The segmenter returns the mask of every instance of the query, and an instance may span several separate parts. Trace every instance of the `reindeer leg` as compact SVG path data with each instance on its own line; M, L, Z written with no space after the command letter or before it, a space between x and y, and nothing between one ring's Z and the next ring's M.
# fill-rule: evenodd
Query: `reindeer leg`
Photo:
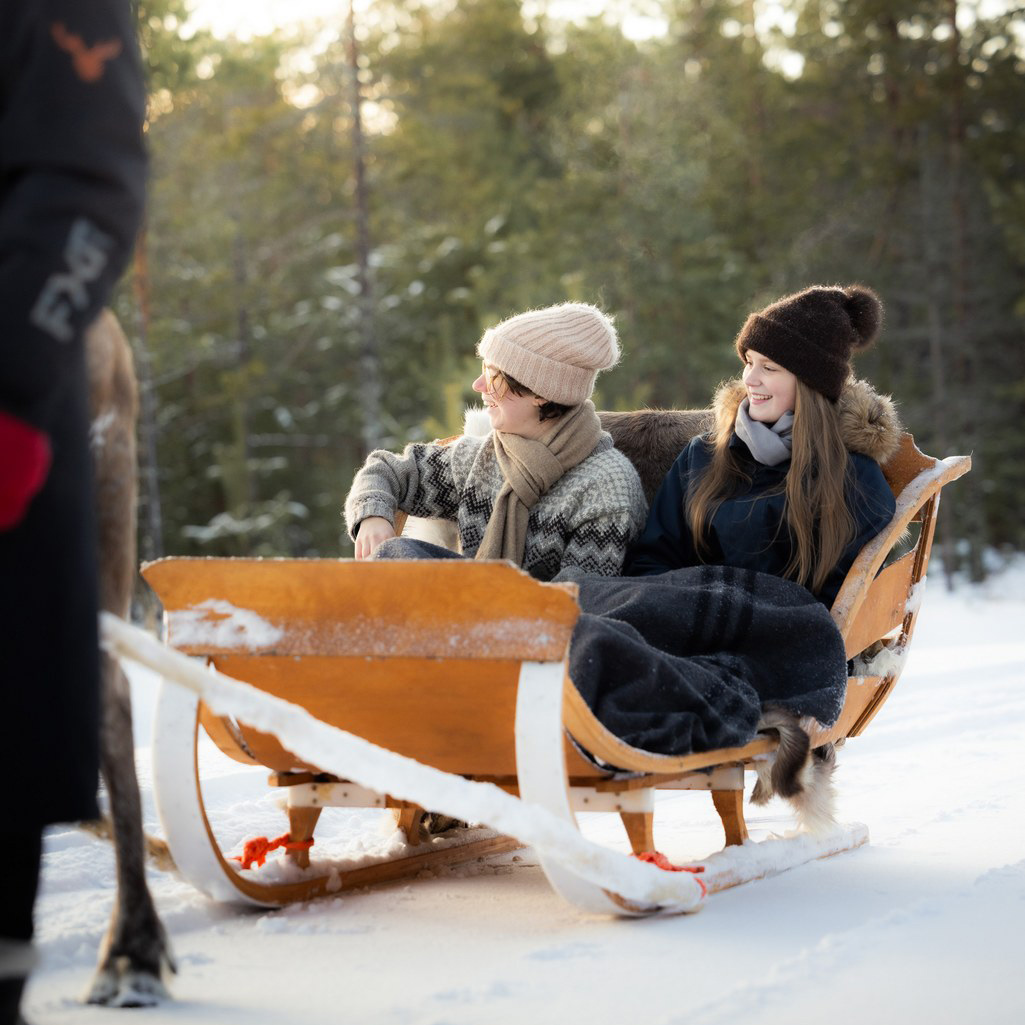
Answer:
M145 876L145 850L140 797L135 769L130 689L118 663L103 656L102 676L101 770L109 792L117 866L117 895L107 935L102 943L97 972L85 997L89 1002L117 1006L149 1006L169 997L161 979L162 966L175 970L167 938L154 907ZM105 311L86 335L86 351L89 374L98 540L101 608L123 617L128 614L136 576L136 427L137 391L130 347L113 314Z
M104 706L101 733L101 769L109 794L114 833L117 871L117 894L107 933L102 943L97 971L86 995L86 1002L121 1007L151 1006L170 998L162 980L162 969L176 970L165 931L158 917L146 882L141 804L135 768L129 685L119 665L105 655L103 659Z

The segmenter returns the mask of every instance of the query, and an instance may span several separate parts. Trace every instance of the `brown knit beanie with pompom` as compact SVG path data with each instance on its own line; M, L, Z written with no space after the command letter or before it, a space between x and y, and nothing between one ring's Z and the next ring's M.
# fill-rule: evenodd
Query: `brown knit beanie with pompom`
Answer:
M814 286L781 299L748 317L736 340L737 352L743 360L747 350L751 349L788 370L807 385L832 400L838 399L851 372L850 356L873 345L882 327L883 305L877 294L867 287L855 284L848 286Z

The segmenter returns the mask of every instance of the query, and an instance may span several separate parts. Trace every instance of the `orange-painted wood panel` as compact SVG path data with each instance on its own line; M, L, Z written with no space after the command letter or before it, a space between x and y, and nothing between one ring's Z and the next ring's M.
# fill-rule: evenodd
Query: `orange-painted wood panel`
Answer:
M882 466L883 473L895 495L899 495L906 485L923 470L936 466L937 460L922 453L917 447L912 434L906 433L902 436L900 445L894 456Z
M220 655L212 659L217 670L306 709L317 718L380 745L446 771L464 774L515 775L514 730L516 690L520 664L501 660L483 660ZM281 766L266 741L249 736L253 731L242 728L247 743L271 769L301 767L301 763Z
M846 654L849 659L863 651L870 645L883 638L902 623L905 616L915 566L916 552L912 551L882 570L868 586L866 595L844 637Z
M574 584L544 584L504 562L436 561L357 562L350 560L169 558L143 565L142 573L168 612L168 641L189 654L242 651L303 655L353 654L379 656L397 654L428 658L521 658L540 661L561 661L579 612Z

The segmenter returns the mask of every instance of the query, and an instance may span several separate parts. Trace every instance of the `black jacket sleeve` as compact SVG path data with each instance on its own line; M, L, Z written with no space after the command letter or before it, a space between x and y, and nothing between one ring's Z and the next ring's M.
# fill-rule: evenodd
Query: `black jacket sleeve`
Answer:
M127 262L142 217L146 168L143 128L146 98L129 0L0 0L0 365L0 407L45 429L49 412L74 361L69 352L81 343L83 332L105 302Z

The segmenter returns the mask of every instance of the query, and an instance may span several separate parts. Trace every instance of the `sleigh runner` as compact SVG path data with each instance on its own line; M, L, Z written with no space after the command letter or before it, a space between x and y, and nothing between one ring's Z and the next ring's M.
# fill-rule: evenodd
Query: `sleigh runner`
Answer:
M723 825L727 848L747 841L743 810L744 773L777 745L771 736L760 736L745 746L682 756L652 754L629 746L607 731L584 702L566 671L569 640L579 612L572 585L539 583L508 564L461 562L378 562L170 558L146 565L142 573L164 604L169 644L232 677L300 707L316 719L446 774L430 796L445 795L445 778L491 784L571 826L575 809L618 812L635 854L654 850L653 797L658 788L709 790ZM214 715L195 694L165 683L158 705L154 767L158 804L172 854L189 880L216 898L274 906L513 848L523 839L474 830L460 831L465 841L419 843L421 806L392 793L378 781L356 781L289 752L272 729L259 729L231 715ZM861 552L831 610L855 667L837 723L811 738L815 745L859 735L876 714L899 676L917 617L941 489L971 468L968 456L937 460L923 455L908 434L883 470L898 500L892 524ZM269 783L288 795L287 877L241 871L223 855L206 816L196 755L200 728L232 759L270 769ZM411 842L402 858L345 871L311 865L309 846L322 808L333 805L394 807ZM704 867L704 888L713 891L866 841L863 826L816 841L806 836L764 843L788 848L760 860L713 856ZM586 879L551 850L538 852L544 870L559 893L588 910L637 915L663 909L665 904L626 899L599 878ZM632 414L630 423L606 423L628 456L639 415L686 436L703 428L700 414ZM911 528L915 541L905 553L880 569ZM518 826L515 807L504 820ZM455 815L458 807L430 806Z

